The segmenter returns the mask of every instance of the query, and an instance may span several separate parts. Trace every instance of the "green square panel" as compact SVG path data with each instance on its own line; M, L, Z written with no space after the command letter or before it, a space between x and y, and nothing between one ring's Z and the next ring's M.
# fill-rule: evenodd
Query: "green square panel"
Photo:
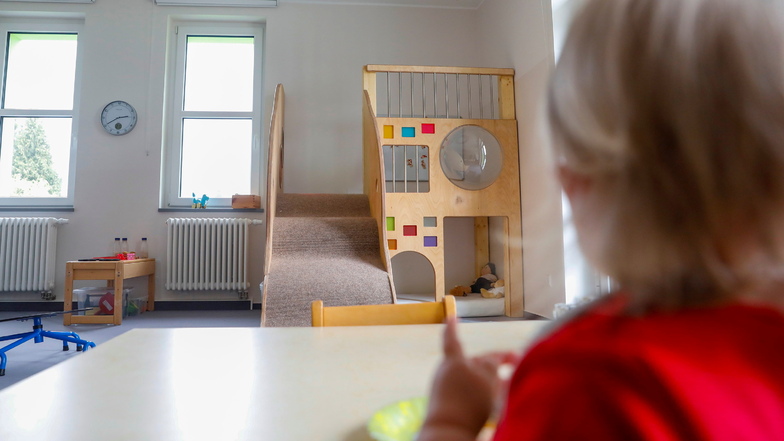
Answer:
M387 231L395 231L395 218L393 217L387 217L386 220L386 227Z

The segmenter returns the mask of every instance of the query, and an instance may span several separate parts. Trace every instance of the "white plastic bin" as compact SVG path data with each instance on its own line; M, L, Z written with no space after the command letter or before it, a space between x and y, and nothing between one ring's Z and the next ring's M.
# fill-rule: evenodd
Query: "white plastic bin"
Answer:
M77 315L107 315L104 308L100 307L101 298L108 294L107 299L114 295L114 288L108 287L85 287L83 288L77 288L73 289L73 297L77 302L77 309L94 308L87 311L80 311ZM123 300L122 304L123 312L123 317L126 317L128 300L132 293L133 288L123 288Z

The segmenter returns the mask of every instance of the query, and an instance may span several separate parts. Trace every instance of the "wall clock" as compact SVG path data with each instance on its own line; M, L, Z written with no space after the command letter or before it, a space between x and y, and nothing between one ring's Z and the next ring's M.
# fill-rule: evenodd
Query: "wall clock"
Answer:
M105 106L101 114L101 123L104 129L109 133L113 135L123 135L131 131L135 126L137 122L137 111L127 102L118 100L111 102Z

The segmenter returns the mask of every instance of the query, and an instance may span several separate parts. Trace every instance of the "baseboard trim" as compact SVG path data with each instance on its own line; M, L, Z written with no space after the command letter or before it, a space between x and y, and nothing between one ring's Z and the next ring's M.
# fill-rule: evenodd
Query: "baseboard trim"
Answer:
M64 302L60 301L24 302L17 302L0 302L0 311L5 312L54 312L63 311ZM73 308L76 308L76 302L74 302Z
M529 320L549 320L547 317L526 311L525 310L523 317L524 319Z
M249 301L155 301L155 309L163 311L181 311L196 310L200 311L211 310L249 310ZM64 302L60 301L28 302L17 302L0 302L0 312L52 312L63 311ZM252 310L261 310L261 303L252 303ZM78 306L76 302L73 302L72 308L75 310Z
M201 311L208 310L248 310L250 305L248 301L155 301L155 310L166 311L180 311L197 310ZM261 303L253 303L252 310L261 309Z

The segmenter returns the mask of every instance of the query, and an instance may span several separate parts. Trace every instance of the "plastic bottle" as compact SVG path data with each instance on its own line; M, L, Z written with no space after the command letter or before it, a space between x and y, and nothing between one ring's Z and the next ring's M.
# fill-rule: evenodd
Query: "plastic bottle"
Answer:
M137 254L138 258L144 259L148 258L148 245L147 238L145 237L144 236L141 240L139 251Z
M126 238L122 238L121 251L122 253L127 254L129 250L128 243L128 239Z
M116 256L122 252L121 243L121 241L119 237L114 238L114 242L113 255Z

